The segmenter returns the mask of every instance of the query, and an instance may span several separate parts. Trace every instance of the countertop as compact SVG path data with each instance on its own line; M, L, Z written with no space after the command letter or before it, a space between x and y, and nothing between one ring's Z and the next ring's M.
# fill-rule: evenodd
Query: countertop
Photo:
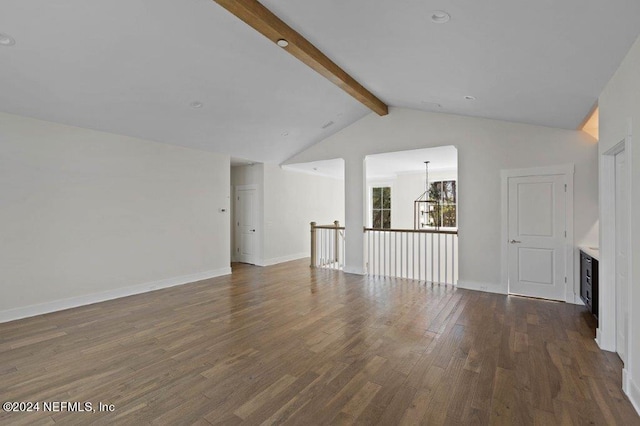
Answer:
M577 247L586 254L599 261L600 254L599 253L599 247L581 246Z

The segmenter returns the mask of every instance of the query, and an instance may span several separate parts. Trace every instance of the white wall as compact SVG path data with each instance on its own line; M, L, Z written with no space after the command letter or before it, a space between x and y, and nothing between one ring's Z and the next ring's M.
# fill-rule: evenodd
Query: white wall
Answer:
M597 220L597 148L595 140L582 132L484 119L395 108L391 108L389 116L379 117L371 114L287 161L296 163L340 157L345 158L347 178L352 174L355 182L359 171L350 170L350 166L356 168L366 155L405 150L451 145L458 149L458 173L460 256L460 284L469 287L486 286L488 290L503 292L506 288L500 277L501 220L500 205L501 201L500 170L575 163L575 244L583 241ZM364 225L365 213L347 205L347 233ZM347 240L347 269L355 272L363 270L356 246L350 247ZM359 192L346 182L346 190L356 204Z
M630 330L629 339L628 361L625 366L627 376L624 385L630 398L637 410L640 410L640 290L637 283L640 272L640 225L637 220L640 210L640 147L638 147L638 130L634 130L640 122L640 39L638 39L602 93L599 99L600 122L599 127L600 136L599 151L601 155L616 145L627 136L631 135L631 150L626 157L627 167L631 167L631 185L629 197L632 213L630 224L630 232L631 250L628 261L633 278L629 277L630 287L630 305L631 309L629 321ZM601 278L607 263L611 262L613 253L603 252L601 254ZM614 220L607 213L607 206L601 205L601 222ZM614 283L606 280L601 280L601 292L614 289ZM615 321L614 314L608 314L600 321ZM603 229L602 239L606 241L615 237L605 234ZM601 184L604 184L604 176L601 176Z
M332 224L336 219L344 223L344 181L337 179L283 169L276 164L266 163L232 168L232 183L236 185L257 184L259 189L260 204L259 221L263 224L259 242L259 265L265 266L306 257L310 255L310 222L315 221L319 224Z
M46 312L229 273L229 217L217 210L229 206L229 158L225 156L0 113L0 289L0 321Z
M278 165L267 163L265 167L265 264L271 264L295 258L307 257L310 253L310 222L314 221L320 224L332 224L336 219L344 224L344 181L327 177L317 176L282 169Z

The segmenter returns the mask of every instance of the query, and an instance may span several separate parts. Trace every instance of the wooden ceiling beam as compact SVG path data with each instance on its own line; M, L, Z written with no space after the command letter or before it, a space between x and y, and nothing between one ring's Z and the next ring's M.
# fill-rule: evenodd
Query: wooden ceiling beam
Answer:
M275 43L282 38L289 43L284 49L304 63L319 73L380 116L388 115L388 106L365 88L324 54L310 42L280 19L268 9L256 0L213 0L217 3L256 30Z

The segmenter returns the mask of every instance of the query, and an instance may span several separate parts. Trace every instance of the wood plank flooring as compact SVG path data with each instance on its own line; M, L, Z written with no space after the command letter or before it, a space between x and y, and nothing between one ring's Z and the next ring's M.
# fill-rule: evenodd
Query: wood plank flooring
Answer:
M311 270L305 260L263 268L234 264L232 275L0 325L0 401L63 401L114 404L114 412L52 412L14 413L0 412L0 424L225 424L280 424L303 425L326 424L443 424L568 425L599 424L640 425L640 419L621 391L621 361L613 354L600 351L594 342L594 323L584 307L428 285L408 280L367 278L328 270Z

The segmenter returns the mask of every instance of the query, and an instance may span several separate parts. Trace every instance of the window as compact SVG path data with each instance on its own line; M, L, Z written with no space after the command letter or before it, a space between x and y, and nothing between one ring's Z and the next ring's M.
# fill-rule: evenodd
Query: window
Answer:
M372 227L379 229L391 229L391 187L374 187L372 190Z
M446 181L438 181L430 183L429 195L431 200L438 201L431 207L429 215L429 225L437 227L457 227L457 194L456 181L452 180Z

